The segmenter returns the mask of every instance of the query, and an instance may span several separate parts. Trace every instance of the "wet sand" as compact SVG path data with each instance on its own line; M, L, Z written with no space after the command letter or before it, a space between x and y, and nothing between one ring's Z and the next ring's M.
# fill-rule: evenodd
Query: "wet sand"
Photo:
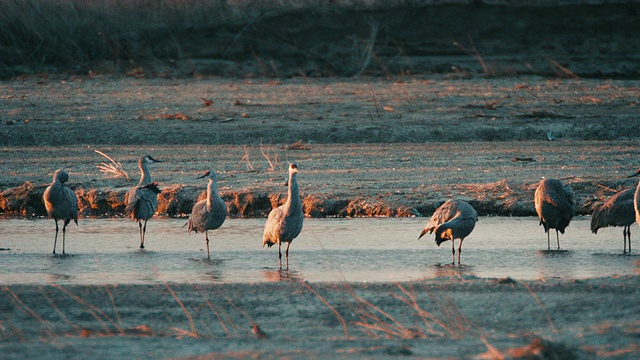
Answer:
M637 338L640 324L638 317L638 277L607 278L578 281L568 279L520 282L509 279L483 279L459 277L453 268L450 277L421 282L380 284L310 283L287 279L286 272L280 272L280 281L274 283L205 285L176 284L99 286L4 286L0 294L3 314L0 348L5 359L41 357L46 353L48 358L129 358L134 357L223 359L228 358L386 358L405 354L423 358L532 358L538 356L569 359L598 358L632 359L638 356Z

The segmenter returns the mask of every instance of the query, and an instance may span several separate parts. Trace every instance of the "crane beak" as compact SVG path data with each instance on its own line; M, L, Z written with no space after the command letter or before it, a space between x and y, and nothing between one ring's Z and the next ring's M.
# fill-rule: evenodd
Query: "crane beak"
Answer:
M206 171L204 174L198 177L197 178L197 179L201 179L206 177L210 175L211 173L210 171Z
M640 175L640 170L639 168L636 172L636 173L633 174L628 176L630 179L630 177L634 177Z

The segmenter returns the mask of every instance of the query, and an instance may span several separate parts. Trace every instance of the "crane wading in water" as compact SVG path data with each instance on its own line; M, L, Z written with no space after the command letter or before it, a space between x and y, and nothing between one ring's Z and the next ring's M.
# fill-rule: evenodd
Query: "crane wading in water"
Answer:
M636 222L640 225L640 182L639 182L634 194L634 206L633 204L635 214L635 218ZM638 169L635 173L629 176L630 177L640 176L640 169ZM629 236L629 240L630 242L630 238Z
M43 196L45 207L49 216L53 218L55 222L56 228L53 251L55 255L58 233L59 231L58 220L63 220L63 246L62 253L65 254L65 246L66 228L72 219L78 225L78 209L77 198L74 192L63 184L68 181L69 177L68 173L61 169L57 169L54 174L52 183L46 189Z
M158 205L157 196L161 191L155 182L151 182L150 174L147 165L156 162L160 162L149 155L141 156L138 162L138 166L141 172L141 177L139 182L128 194L128 204L125 209L126 214L139 223L140 241L140 248L144 250L144 243L147 221L155 214ZM142 223L144 220L144 228Z
M623 227L623 253L627 253L627 239L628 241L628 252L631 252L630 226L636 221L636 217L634 207L634 199L635 189L632 188L618 192L607 200L605 203L598 205L593 209L591 223L591 231L596 234L598 229L611 226L619 227Z
M292 163L289 167L288 194L286 201L284 204L271 210L264 228L263 239L263 245L270 247L277 243L278 245L279 265L282 270L282 259L281 246L282 242L286 242L287 246L285 251L286 267L288 270L289 265L288 261L289 249L290 244L300 233L302 229L304 216L297 181L297 177L298 169L296 164Z
M463 241L473 230L477 221L477 212L469 203L459 200L448 200L439 207L438 207L421 233L418 238L419 239L427 233L433 233L435 230L435 241L438 246L444 241L451 240L452 244L452 263L455 263L455 239L460 239L458 250L458 263L460 263L462 245Z
M549 229L556 229L557 245L557 249L560 250L559 237L558 232L564 234L566 228L569 224L575 213L574 206L575 206L573 190L568 186L556 179L545 179L540 182L535 192L534 197L535 208L539 218L539 224L543 226L548 239L548 251L550 248Z
M214 171L207 171L197 179L208 178L207 194L207 198L196 203L193 208L187 224L189 235L191 231L200 232L204 232L205 236L207 252L207 259L210 258L208 230L218 229L225 221L227 214L227 207L225 202L219 195L217 189L217 178Z

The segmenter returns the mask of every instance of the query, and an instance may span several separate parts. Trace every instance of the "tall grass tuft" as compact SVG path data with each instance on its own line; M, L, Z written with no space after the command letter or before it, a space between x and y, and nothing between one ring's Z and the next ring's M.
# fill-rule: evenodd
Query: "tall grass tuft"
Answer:
M109 60L130 63L142 58L179 58L183 56L178 42L168 46L154 47L155 40L171 37L175 34L206 27L211 24L232 20L243 15L222 0L169 0L165 1L151 0L5 0L0 3L0 62L8 66L31 64L48 64L83 67L89 63Z

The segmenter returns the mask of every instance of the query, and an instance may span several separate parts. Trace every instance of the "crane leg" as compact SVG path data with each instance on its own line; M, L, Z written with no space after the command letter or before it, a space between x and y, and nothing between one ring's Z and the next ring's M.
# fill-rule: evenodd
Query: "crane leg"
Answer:
M142 221L138 221L139 227L139 233L140 241L141 243L140 248L144 248L143 242L142 227Z
M63 226L63 249L62 254L65 254L65 250L66 234L66 229L67 223L65 220L65 224Z
M455 264L455 243L454 239L450 240L452 241L452 263Z
M624 246L623 253L629 252L630 254L631 250L631 245L630 230L630 226L626 226L623 228L624 240ZM627 252L627 248L628 246L628 251Z
M557 245L557 250L560 250L559 238L559 234L557 229L556 229Z
M279 264L279 268L282 269L282 258L281 247L281 243L282 242L278 241L278 248Z
M461 251L463 239L461 239L459 244L458 251L458 264L462 263L461 262Z
M56 230L54 241L53 254L56 254L56 248L57 240L59 229L57 219L55 220Z
M208 232L206 229L205 231L206 246L207 250L207 259L211 259L210 258L209 243Z
M290 242L288 242L285 251L286 265L286 269L290 268L289 267L288 256L289 258L289 250Z
M623 253L626 253L627 251L627 228L625 225L623 228Z
M141 221L139 222L140 232L140 238L141 240L140 249L144 249L144 241L146 233L146 228L147 220L144 221L144 227Z
M547 229L547 234L548 246L548 250L550 250L550 234L548 233L550 233Z

